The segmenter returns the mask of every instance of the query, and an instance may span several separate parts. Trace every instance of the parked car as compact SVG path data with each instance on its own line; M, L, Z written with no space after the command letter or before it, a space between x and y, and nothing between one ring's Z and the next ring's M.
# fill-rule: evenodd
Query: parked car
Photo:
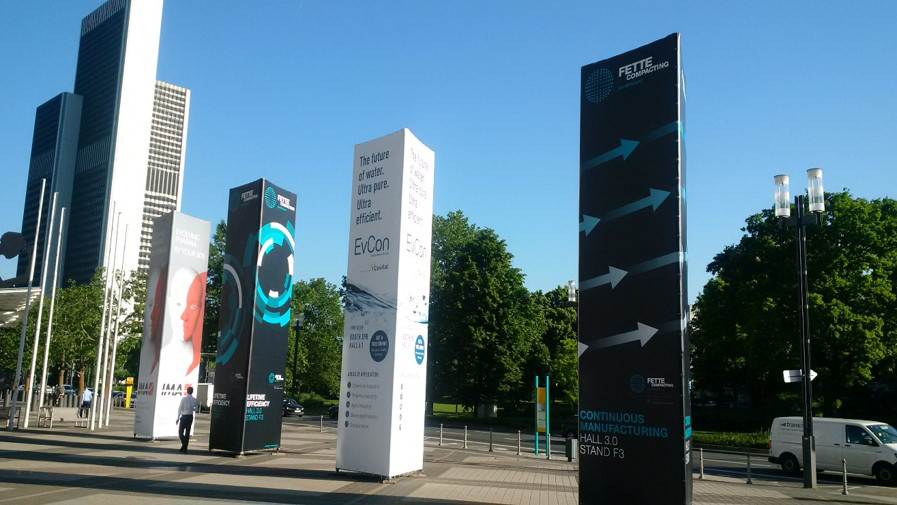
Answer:
M76 395L77 393L77 389L72 386L73 385L67 384L63 384L66 396L71 395Z
M289 416L294 414L300 417L304 415L304 407L300 404L293 398L283 398L283 416Z
M578 433L579 419L578 415L574 415L574 416L566 420L561 424L560 431L561 436L568 438L578 438Z
M135 408L136 406L137 395L136 391L131 392L130 403L130 408Z
M111 392L111 396L113 399L116 398L124 398L125 394L125 392L116 390Z
M851 419L829 418L813 418L813 428L816 444L816 464L819 471L842 471L842 459L846 461L848 473L873 475L884 484L897 484L897 429L883 422ZM803 433L803 419L799 417L781 417L773 420L770 432L769 449L769 461L775 464L780 464L785 473L799 473L803 463L802 439Z
M334 406L330 406L328 410L328 414L330 419L338 419L339 413L339 406L337 405L332 405Z

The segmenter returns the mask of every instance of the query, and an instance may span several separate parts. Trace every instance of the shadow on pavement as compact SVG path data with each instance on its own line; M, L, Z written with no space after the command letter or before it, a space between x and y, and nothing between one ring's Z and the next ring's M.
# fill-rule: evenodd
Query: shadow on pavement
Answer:
M87 490L118 492L135 492L165 496L192 497L204 499L238 500L242 502L269 502L304 504L313 503L317 505L359 503L367 505L395 504L402 497L372 495L361 493L333 492L328 493L313 491L266 489L252 487L215 484L187 483L154 479L143 479L82 475L80 479L73 479L73 475L47 472L1 472L0 479L6 483L29 485L56 486L67 488L79 488ZM465 502L416 498L413 502L428 505L472 505L473 502Z

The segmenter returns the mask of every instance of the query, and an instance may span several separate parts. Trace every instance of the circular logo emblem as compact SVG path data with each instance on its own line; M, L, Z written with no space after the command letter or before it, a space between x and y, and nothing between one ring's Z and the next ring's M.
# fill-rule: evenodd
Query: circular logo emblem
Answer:
M277 202L277 195L275 190L271 187L267 187L265 191L265 204L270 208L274 208Z
M425 345L424 338L420 335L418 335L415 344L414 353L416 361L419 365L423 363L425 355Z
M632 392L638 394L642 393L645 389L645 380L643 376L637 374L630 377L629 382L629 387Z
M268 380L269 383L272 384L275 382L276 378L275 374L273 373L269 373Z
M604 68L600 68L593 71L587 78L585 86L585 95L587 100L592 103L598 103L606 99L613 89L613 73L609 70Z
M375 362L380 362L384 360L388 353L389 349L389 341L385 332L381 330L377 330L371 337L369 344L370 355Z

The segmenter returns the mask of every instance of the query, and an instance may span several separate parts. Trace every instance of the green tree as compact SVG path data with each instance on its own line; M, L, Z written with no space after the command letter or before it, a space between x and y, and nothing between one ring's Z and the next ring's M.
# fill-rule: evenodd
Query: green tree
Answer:
M432 380L436 386L435 396L447 395L467 407L475 408L485 403L495 403L501 400L521 400L529 397L524 370L533 346L545 329L544 317L530 292L523 286L524 274L512 265L513 256L507 249L506 244L493 230L472 225L460 211L449 213L446 217L434 216L430 324Z
M578 360L577 315L575 303L568 301L567 286L559 286L547 293L535 292L535 298L545 318L545 329L537 345L533 345L533 349L544 349L547 358L542 366L536 369L528 370L528 375L549 375L553 385L552 398L563 403L576 404L578 397Z
M118 276L117 280L122 287L122 305L119 309L119 316L121 320L118 333L119 340L116 355L116 381L129 377L137 377L140 361L140 350L143 334L146 305L146 290L147 276L145 272L136 271L122 279Z
M286 377L291 390L295 393L302 392L309 392L332 398L339 395L343 328L344 318L341 299L342 293L337 287L320 277L309 281L300 281L293 286L293 295L292 308L295 319L301 313L304 317L303 325L297 339L295 324L291 326L287 352Z
M217 225L210 241L208 267L206 298L203 325L203 337L202 348L203 352L210 353L216 352L220 307L220 298L224 273L223 266L226 242L227 223L221 219Z
M867 385L876 380L894 381L897 358L897 201L888 198L868 201L843 192L826 195L826 211L822 227L808 227L808 270L812 368L820 374L814 382L814 399L827 415L857 411L868 390ZM797 388L782 383L781 370L800 368L794 229L781 228L771 209L748 218L743 238L717 255L707 269L714 275L696 301L692 329L694 378L699 387L719 391L728 388L749 392L753 401L769 406L774 398L797 397Z
M79 392L92 380L86 376L88 372L94 369L97 355L98 337L100 333L102 316L104 273L102 269L98 270L87 284L70 283L67 287L58 289L54 315L53 336L50 347L50 354L59 371L68 370L74 371L73 379Z

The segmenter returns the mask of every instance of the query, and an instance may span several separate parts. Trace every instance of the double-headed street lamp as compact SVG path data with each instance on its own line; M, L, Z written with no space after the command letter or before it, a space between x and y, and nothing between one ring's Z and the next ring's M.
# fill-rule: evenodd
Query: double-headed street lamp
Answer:
M808 291L806 239L806 227L821 224L824 210L824 194L822 180L822 170L818 168L807 169L808 184L807 193L810 215L805 214L805 195L796 195L794 200L795 216L791 216L789 185L789 178L786 174L774 176L775 186L775 214L784 226L795 227L797 231L797 256L799 287L799 305L802 369L803 403L803 421L804 433L802 441L803 448L804 488L816 488L816 473L815 440L813 433L812 414L812 401L809 316L807 295Z

